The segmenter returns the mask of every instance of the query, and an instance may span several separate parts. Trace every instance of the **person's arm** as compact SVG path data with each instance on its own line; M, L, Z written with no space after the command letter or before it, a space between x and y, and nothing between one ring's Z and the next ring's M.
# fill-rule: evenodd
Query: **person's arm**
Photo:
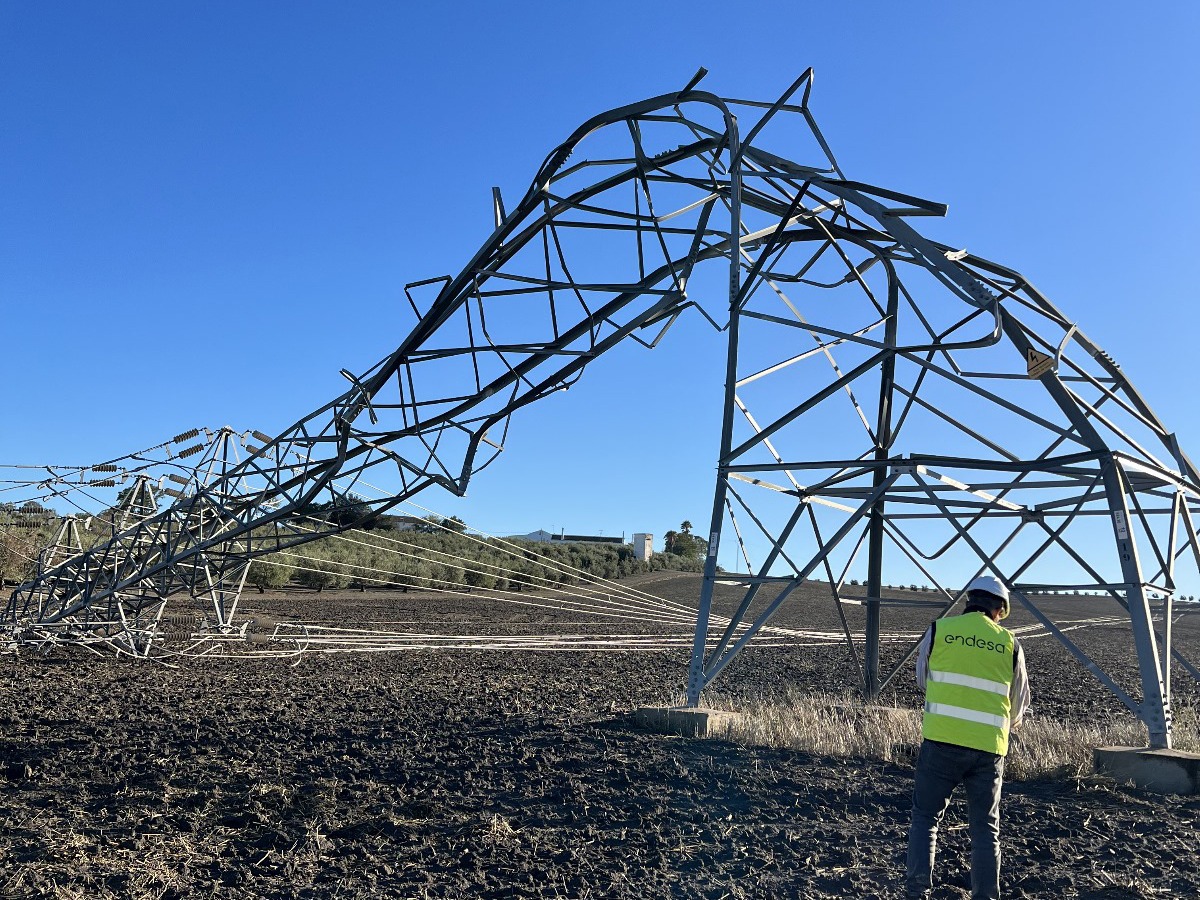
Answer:
M924 634L918 647L916 657L916 682L919 688L923 691L926 687L926 683L928 667L928 659L930 651L932 625Z
M1024 716L1031 704L1031 697L1023 649L1019 642L1015 642L1014 676L1010 689L1010 728L1016 728L1021 724Z

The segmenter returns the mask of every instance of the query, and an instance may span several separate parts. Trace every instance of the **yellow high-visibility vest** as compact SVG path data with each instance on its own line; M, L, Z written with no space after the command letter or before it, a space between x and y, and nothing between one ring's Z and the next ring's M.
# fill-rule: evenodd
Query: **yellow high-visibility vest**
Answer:
M1008 750L1010 704L1009 694L1014 675L1015 637L983 613L973 612L936 621L929 656L922 733L925 738L985 751L1003 756Z

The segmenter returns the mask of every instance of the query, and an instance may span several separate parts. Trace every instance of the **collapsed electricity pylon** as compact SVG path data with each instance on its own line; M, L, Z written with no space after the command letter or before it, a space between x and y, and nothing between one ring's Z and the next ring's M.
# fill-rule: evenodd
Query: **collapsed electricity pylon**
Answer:
M727 333L725 397L708 552L689 679L691 704L809 578L824 574L840 614L848 575L864 575L863 690L874 698L898 671L880 677L879 630L886 566L900 563L931 580L947 612L970 571L991 572L1082 660L1083 652L1037 608L1034 597L1047 591L1101 590L1127 607L1140 668L1141 701L1096 666L1092 670L1146 722L1153 746L1170 746L1169 672L1172 599L1200 563L1195 518L1200 505L1198 472L1119 367L1018 272L924 237L910 224L915 217L944 215L943 205L845 178L809 110L810 69L775 103L724 99L696 88L703 71L685 89L606 112L587 121L548 157L512 211L494 191L495 230L458 274L410 284L405 290L418 323L392 354L359 375L343 369L350 390L271 440L261 451L174 505L41 575L37 589L53 597L41 619L70 616L146 584L152 596L194 591L211 572L220 579L254 557L352 527L434 485L457 494L502 451L513 413L572 385L592 360L628 339L653 348L683 312L694 308ZM720 541L739 516L764 537L770 549L762 563L737 578L746 591L724 635L710 647L707 636ZM291 527L295 516L317 504L341 511L322 526L303 532ZM385 500L364 500L355 490L369 476L386 490ZM1155 598L1166 613L1161 641L1151 618ZM846 638L857 663L856 638L847 622ZM27 607L18 601L9 612L18 623Z
M70 506L76 513L61 518L52 541L38 553L34 577L16 590L8 606L8 619L28 623L26 638L38 641L64 637L85 642L103 641L135 655L150 655L167 633L163 620L172 591L162 589L160 582L145 579L108 594L102 602L89 602L66 614L58 614L61 597L54 592L55 573L78 563L88 544L101 550L95 564L104 567L113 556L149 559L157 553L147 530L137 527L157 514L165 497L177 502L219 480L228 486L226 475L254 446L249 439L268 441L267 435L223 429L191 429L159 445L91 466L2 467L17 478L4 478L0 493L10 510L35 510L14 518L45 521L51 501ZM218 572L200 571L188 598L174 598L169 624L183 626L186 634L226 635L239 630L234 618L248 568L248 560L232 560ZM23 522L0 523L0 529Z

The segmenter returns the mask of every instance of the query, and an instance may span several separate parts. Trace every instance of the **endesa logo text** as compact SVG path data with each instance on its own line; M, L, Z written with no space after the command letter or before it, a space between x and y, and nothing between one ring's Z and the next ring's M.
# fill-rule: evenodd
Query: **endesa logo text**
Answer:
M943 639L947 644L958 643L970 647L986 651L992 651L1000 653L1006 652L1006 648L1004 644L999 644L993 641L984 639L980 639L974 636L965 637L961 635L945 635Z

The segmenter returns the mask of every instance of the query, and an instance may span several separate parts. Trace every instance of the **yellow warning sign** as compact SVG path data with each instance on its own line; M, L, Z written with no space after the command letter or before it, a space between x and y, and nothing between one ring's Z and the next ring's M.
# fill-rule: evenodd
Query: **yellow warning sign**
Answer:
M1052 369L1055 358L1031 348L1027 352L1027 373L1030 378L1039 378Z

